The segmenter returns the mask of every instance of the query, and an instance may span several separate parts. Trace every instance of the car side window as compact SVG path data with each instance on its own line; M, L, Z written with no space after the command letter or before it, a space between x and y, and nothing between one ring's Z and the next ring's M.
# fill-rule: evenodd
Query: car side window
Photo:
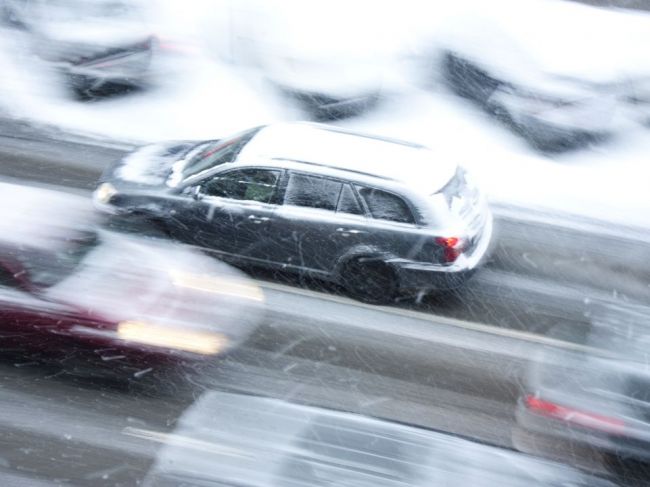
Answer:
M290 174L286 189L284 201L284 205L291 205L328 210L332 211L336 210L343 183L334 180L292 172Z
M337 213L345 213L355 215L363 215L364 212L352 188L349 184L344 184L339 198L337 209Z
M271 203L276 190L277 185L280 175L280 171L264 169L244 169L229 172L214 178L201 187L201 193L207 196L213 196L239 200L254 201L264 203Z
M366 203L370 211L373 218L403 223L416 223L409 207L405 201L398 196L388 192L373 188L357 187L358 191Z
M7 287L17 287L17 282L14 274L4 267L5 266L0 265L0 286Z

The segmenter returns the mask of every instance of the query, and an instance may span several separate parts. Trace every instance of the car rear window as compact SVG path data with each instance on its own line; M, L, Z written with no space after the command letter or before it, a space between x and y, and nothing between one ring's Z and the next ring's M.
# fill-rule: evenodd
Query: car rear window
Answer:
M403 223L414 223L414 219L409 207L401 197L385 191L373 188L357 187L360 194L366 203L373 218Z

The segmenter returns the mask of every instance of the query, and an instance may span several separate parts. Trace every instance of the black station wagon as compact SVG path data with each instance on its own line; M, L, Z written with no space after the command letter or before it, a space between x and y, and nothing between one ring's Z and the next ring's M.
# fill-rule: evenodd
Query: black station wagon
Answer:
M433 150L416 144L346 131L325 125L296 122L258 127L221 140L156 144L140 148L106 169L94 194L95 205L100 211L154 223L174 238L210 250L227 260L302 273L342 284L353 297L372 302L388 302L399 294L458 287L485 258L492 235L492 217L485 199L460 166L437 157Z

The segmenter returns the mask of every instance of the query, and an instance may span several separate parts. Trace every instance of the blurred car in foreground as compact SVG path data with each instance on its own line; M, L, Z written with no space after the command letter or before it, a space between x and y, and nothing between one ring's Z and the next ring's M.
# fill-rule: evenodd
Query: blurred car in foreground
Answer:
M650 343L650 309L631 305L621 306L601 303L594 306L591 331L580 331L574 326L558 326L552 334L553 338L569 342L570 346L562 349L550 347L544 349L534 362L524 386L524 393L519 402L517 413L518 428L515 435L515 445L522 450L549 455L560 450L560 445L566 445L572 451L592 451L612 460L639 459L647 462L650 458L650 370L648 366L648 347Z
M647 117L650 113L645 95L650 77L650 66L644 46L650 41L650 15L630 12L617 12L564 2L544 2L531 0L524 2L507 2L507 12L492 5L459 15L448 22L438 36L436 69L453 92L474 102L518 133L534 146L544 151L556 151L578 147L586 143L606 138L616 132L615 117L622 113L638 120Z
M379 5L365 1L347 2L336 0L325 2L297 2L246 0L223 0L215 3L215 9L219 8L222 15L216 20L211 35L213 50L223 59L234 64L258 69L265 78L287 96L294 99L317 120L331 120L357 114L373 106L381 95L388 74L394 69L395 53L391 41L391 24L378 21Z
M87 198L45 189L0 183L0 332L3 350L36 350L55 355L60 352L73 355L85 351L115 368L147 365L151 367L199 362L227 351L242 342L259 322L263 308L263 296L259 288L237 271L180 245L152 239L130 237L94 230L96 216Z
M337 485L342 486L407 486L540 487L544 486L613 487L609 481L586 475L568 467L536 459L525 455L435 432L350 413L299 405L275 399L206 391L182 416L175 431L165 438L165 443L143 485L153 487L184 485L256 487ZM130 427L126 434L146 436L147 432Z
M340 130L330 126L305 123L286 123L255 128L220 141L144 146L106 170L94 195L96 207L101 211L153 221L175 238L216 252L220 256L233 261L302 273L342 284L355 297L373 302L386 302L403 292L453 288L462 284L485 258L492 235L492 216L485 199L462 168L420 145Z
M29 48L36 56L46 62L62 74L71 88L80 96L86 97L109 85L138 86L147 82L155 41L140 15L135 5L125 0L101 0L97 1L75 0L5 0L0 10L0 16L3 23L22 33Z

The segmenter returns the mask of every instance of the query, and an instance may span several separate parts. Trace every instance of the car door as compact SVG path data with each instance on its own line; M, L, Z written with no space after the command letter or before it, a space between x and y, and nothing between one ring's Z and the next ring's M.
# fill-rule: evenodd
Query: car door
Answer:
M401 258L410 260L420 253L423 242L422 230L418 227L412 206L402 196L381 189L356 185L356 189L368 212L372 221L372 231L369 235L368 243L382 252Z
M276 217L277 224L273 232L278 242L283 264L289 267L318 274L327 274L333 271L337 262L346 250L362 241L368 233L368 223L362 208L350 184L344 181L296 171L289 171L282 205L278 209Z
M224 254L261 262L271 262L275 260L274 251L269 232L276 207L277 190L282 171L277 169L259 168L244 168L231 170L216 174L207 180L203 180L195 190L200 226L196 228L195 239L197 244L208 249L213 249Z

